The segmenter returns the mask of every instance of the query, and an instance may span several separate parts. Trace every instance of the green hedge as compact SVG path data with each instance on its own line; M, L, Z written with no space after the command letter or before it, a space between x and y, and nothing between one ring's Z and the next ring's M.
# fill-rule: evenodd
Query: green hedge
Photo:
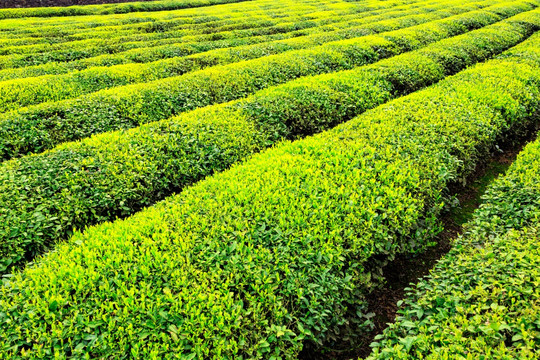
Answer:
M274 11L279 17L293 10L306 11L315 11L332 8L343 9L340 4L347 4L348 8L365 8L364 4L359 6L353 3L346 3L324 0L317 2L306 0L301 0L294 2L287 0L281 0L274 2L266 0L256 0L258 1L229 3L219 6L211 6L193 9L181 9L157 12L144 12L137 14L128 14L108 16L101 15L85 16L78 17L74 16L37 19L33 18L13 19L5 19L0 22L0 37L8 37L13 34L45 35L38 30L43 29L46 34L57 32L71 34L106 28L147 30L154 27L153 24L160 25L173 24L177 25L188 24L199 24L235 18L241 18L241 12L245 10L247 14L269 14ZM369 0L370 6L374 0Z
M295 358L305 341L323 342L342 337L344 333L334 331L349 320L344 315L349 311L365 314L365 295L379 280L377 273L383 263L374 259L421 249L439 228L436 217L443 206L446 184L460 178L494 145L503 133L530 120L529 115L540 108L540 64L513 55L475 67L429 88L382 106L328 132L291 143L286 142L220 174L207 179L175 196L126 220L103 224L78 234L32 266L4 280L0 295L1 355L15 359L23 356L76 358L81 356L156 359L172 355L182 358ZM518 48L539 47L539 35ZM358 321L368 327L370 321L362 317Z
M137 29L124 33L117 30L109 30L102 32L93 31L89 34L95 34L98 39L88 39L60 44L56 46L46 45L47 51L39 51L19 54L17 53L0 56L0 69L6 69L45 64L52 62L67 62L85 59L105 54L114 54L148 45L153 41L172 41L175 37L177 42L182 42L184 37L199 35L207 39L217 39L222 36L237 36L237 34L230 31L235 29L248 30L246 35L253 34L272 34L278 31L288 30L276 25L287 19L274 19L267 15L246 15L246 19L241 18L207 24L186 25L179 28L153 32L147 34ZM291 16L290 21L296 20L301 24L305 20L305 16Z
M375 342L371 359L408 359L412 358L437 359L537 359L540 340L540 296L538 280L540 276L540 139L526 147L505 175L494 182L488 189L481 205L471 222L467 224L465 234L456 240L451 251L436 266L429 277L420 281L413 289L409 289L397 319ZM540 45L523 55L540 58Z
M184 36L180 44L176 38L170 38L149 42L142 42L135 45L140 47L114 54L106 54L83 59L66 62L49 62L45 64L19 68L0 70L0 80L6 80L52 74L60 74L75 70L82 70L94 66L107 66L131 63L143 63L198 53L220 48L232 47L257 44L269 41L284 40L284 45L292 41L287 39L309 36L321 44L325 41L330 41L333 33L333 40L337 40L362 35L367 35L369 31L365 24L378 23L376 30L382 32L384 28L390 30L405 26L400 24L399 20L394 19L417 14L433 11L440 7L449 6L445 1L441 5L416 7L408 10L404 7L398 7L386 9L381 13L380 9L359 14L336 17L336 22L330 23L326 20L321 22L309 21L297 23L283 24L274 27L252 30L238 30L200 36ZM471 11L477 9L497 3L497 1L483 1L462 6L468 6ZM358 27L357 31L350 31L354 27ZM270 35L260 35L265 32ZM411 25L413 20L409 19Z
M95 38L100 34L109 34L114 36L114 31L126 34L149 33L138 35L155 36L162 36L160 32L173 30L182 26L218 26L235 19L242 19L242 14L263 14L281 16L286 15L290 12L303 12L308 16L317 15L324 10L331 10L335 11L336 16L355 11L359 13L394 7L399 5L416 3L420 0L396 0L385 2L370 0L363 3L326 1L315 2L307 0L298 1L282 0L278 2L273 2L266 0L256 0L258 1L209 7L204 9L189 10L167 11L156 13L145 13L138 17L131 14L124 16L102 17L104 16L57 18L38 21L31 18L25 19L5 20L0 23L0 40L17 39L23 39L27 37L44 38L50 41L56 41L68 38L74 40L79 40Z
M454 2L453 0L434 7L444 9L437 12L427 6L425 10L428 15L416 16L406 16L390 23L386 20L381 23L369 23L361 27L355 27L347 30L327 33L279 41L233 48L221 49L194 55L157 61L145 64L134 64L105 67L94 67L90 69L64 75L52 75L44 77L30 78L0 82L0 113L26 106L46 102L56 101L77 97L84 94L107 88L135 83L147 82L169 77L178 76L193 70L198 70L206 67L233 63L294 50L307 49L329 42L351 38L358 36L387 31L416 25L451 16L457 13L470 11L471 6L460 6L446 10ZM196 43L191 48L201 48L200 44Z
M0 273L15 264L22 263L45 251L56 241L69 237L74 229L129 215L179 189L226 167L256 151L286 138L293 138L323 131L391 98L403 95L435 82L470 65L488 58L520 42L540 27L540 11L536 10L522 14L500 23L431 45L426 48L398 56L364 68L298 80L256 94L241 101L197 110L180 117L151 124L125 132L107 133L76 143L67 143L52 151L4 163L0 168L0 262Z
M188 29L197 29L203 32L207 29L231 26L244 19L249 18L271 21L283 21L287 18L303 16L307 20L313 20L327 18L329 22L332 14L337 17L353 13L361 13L387 7L393 7L400 5L400 1L374 5L373 0L359 6L355 3L322 1L315 3L304 0L296 2L282 0L273 3L259 0L255 2L239 5L229 5L221 7L212 7L204 11L163 12L161 16L156 18L144 18L144 22L137 21L121 22L115 25L108 22L106 17L95 17L94 21L82 23L71 20L62 25L55 22L39 25L32 22L20 20L12 21L9 27L0 32L0 39L5 40L12 38L37 38L60 41L69 39L74 40L99 40L99 34L110 34L117 37L126 35L157 36L163 37L163 33ZM44 46L35 44L28 47ZM5 27L4 21L0 26Z
M51 60L68 51L85 50L89 53L102 54L124 51L135 47L137 42L146 42L170 39L177 36L177 42L185 36L204 35L237 29L241 30L253 28L274 26L280 23L288 21L305 21L308 16L302 11L293 12L289 7L286 18L281 17L277 19L268 14L263 14L247 11L244 17L230 18L222 20L200 23L182 23L184 19L171 21L164 23L151 22L145 27L139 24L128 28L120 27L104 27L96 29L90 29L80 33L70 34L60 31L57 36L49 36L45 34L42 38L44 43L23 45L19 44L1 49L3 67L12 67L24 65L24 57L19 55L34 55L38 56L44 53L51 53ZM35 39L35 35L22 34L28 39ZM114 43L122 40L125 44ZM21 35L16 35L22 39Z
M86 33L74 35L63 35L59 39L44 37L42 43L23 45L19 44L12 46L3 46L0 50L0 55L19 55L23 54L39 56L43 53L53 52L52 59L56 52L60 54L78 49L84 49L88 52L94 52L100 54L115 53L157 44L175 41L182 42L191 37L224 38L228 35L236 35L237 37L248 36L252 33L262 32L263 26L270 33L283 32L285 27L292 29L292 25L297 24L299 29L319 26L335 22L341 22L341 17L347 18L355 16L362 17L354 9L339 15L334 10L320 11L315 18L304 11L295 11L287 7L284 12L287 16L272 14L253 14L247 10L242 17L217 22L198 24L189 24L155 31L138 28L126 33L120 29L104 28L98 31L93 29ZM11 61L1 60L5 63L12 62L16 65L23 62L16 57ZM159 27L153 21L149 26ZM89 37L85 34L96 34ZM31 37L27 39L35 39Z
M44 17L67 16L95 15L118 14L137 12L154 11L161 11L200 7L210 6L218 4L236 3L250 0L162 0L164 1L137 2L117 4L80 6L60 7L23 8L11 9L0 9L0 19L20 18L29 17Z
M501 19L536 7L539 2L519 1L458 15L410 28L377 35L328 43L311 49L291 51L285 53L202 70L149 83L136 84L97 92L80 98L41 104L4 114L0 118L0 160L32 152L39 152L64 142L84 138L93 134L111 130L131 128L141 124L163 119L196 108L241 98L263 88L286 82L298 77L347 69L366 64L407 51L419 48L433 42L496 22Z

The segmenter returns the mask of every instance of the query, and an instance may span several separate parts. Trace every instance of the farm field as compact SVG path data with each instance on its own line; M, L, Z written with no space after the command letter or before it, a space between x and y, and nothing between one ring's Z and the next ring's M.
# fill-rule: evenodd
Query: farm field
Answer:
M536 359L540 350L540 247L540 140L535 140L540 124L540 0L162 0L147 2L50 8L0 9L0 353L1 359ZM404 290L398 290L387 269L407 263L422 267ZM482 169L501 156L508 165L489 178ZM463 194L475 183L482 183L471 210ZM387 319L380 316L382 308L391 308Z

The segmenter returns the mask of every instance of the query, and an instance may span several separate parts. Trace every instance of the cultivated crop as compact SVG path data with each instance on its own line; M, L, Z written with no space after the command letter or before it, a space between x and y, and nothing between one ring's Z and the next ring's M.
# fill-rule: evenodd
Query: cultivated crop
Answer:
M488 356L493 359L511 358L536 359L540 332L538 320L540 314L538 285L540 260L539 240L540 198L540 140L527 146L505 176L495 182L488 190L484 198L484 203L467 226L467 232L455 242L454 248L434 269L430 278L421 281L407 296L398 319L378 340L371 358L390 359L424 358L429 359ZM539 56L540 52L536 49L529 49L527 56Z
M447 209L455 205L456 194L503 143L517 143L538 127L540 108L540 0L364 0L170 0L150 2L58 8L0 9L0 359L293 359L325 349L366 346L377 321L372 312L374 290L393 291L384 272L395 258L422 257L446 226ZM489 186L481 206L429 276L408 289L399 317L373 343L372 359L534 358L538 350L538 247L540 143L528 145L508 172Z
M142 126L127 132L112 132L74 143L67 143L45 153L4 163L0 167L0 206L6 210L0 217L0 237L3 241L0 247L4 269L32 258L58 241L71 235L73 229L129 215L202 178L227 167L252 153L285 139L293 139L322 131L347 120L394 97L407 94L500 52L520 42L540 27L540 11L534 10L487 27L435 43L424 48L385 60L373 65L336 73L304 78L262 91L242 100L189 112L179 117Z

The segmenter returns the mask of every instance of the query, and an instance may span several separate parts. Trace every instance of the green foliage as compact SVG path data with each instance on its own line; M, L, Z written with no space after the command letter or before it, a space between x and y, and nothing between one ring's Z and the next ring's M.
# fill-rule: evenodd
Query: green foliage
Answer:
M217 66L176 77L104 90L79 98L50 103L45 103L5 114L0 119L0 158L8 159L12 157L51 148L60 143L84 138L96 133L119 129L125 129L172 116L196 108L212 104L225 102L244 97L264 88L289 81L302 76L331 72L368 64L413 49L493 23L501 19L534 8L538 4L526 1L517 1L509 4L497 5L408 28L382 34L333 42L309 49L292 51L222 66Z
M95 5L87 6L53 7L5 9L0 9L0 19L5 19L31 17L45 17L68 16L93 15L118 14L149 11L160 11L209 6L219 4L224 4L245 1L247 0L164 0L160 1L123 3L117 4Z
M463 177L498 139L528 122L540 106L540 62L522 57L527 53L537 51L540 37L536 35L501 58L481 64L428 88L379 107L331 130L302 140L282 143L198 184L125 220L102 224L80 233L20 273L8 277L0 291L0 351L9 358L36 357L161 358L173 355L182 358L295 358L306 340L321 343L343 336L337 330L346 325L345 313L358 311L361 326L367 327L364 294L379 283L380 257L391 259L396 253L419 251L440 228L436 218L443 206L446 185ZM492 331L506 331L499 322Z
M78 72L73 72L60 76L44 76L0 82L0 112L3 112L34 104L57 101L116 86L146 82L184 74L188 72L212 66L234 63L293 50L306 49L330 42L411 26L450 16L456 13L470 11L470 5L448 9L449 2L430 7L426 6L421 8L421 12L429 15L418 16L419 9L412 9L413 15L409 16L407 11L399 12L402 16L394 21L382 20L378 22L369 17L364 22L358 21L344 29L305 36L276 41L256 43L270 38L255 39L249 36L245 42L255 44L236 47L233 45L241 45L236 33L229 34L233 41L183 43L127 52L123 52L115 57L108 56L100 57L101 61L113 61L117 58L127 62L132 57L138 64L94 67ZM81 64L70 61L62 64L61 68L71 68ZM140 63L155 56L169 58L148 63ZM34 62L38 61L34 53L22 58ZM47 60L55 57L48 52L41 55ZM56 68L48 64L38 68L50 70ZM274 35L271 29L265 26L264 30ZM88 50L85 46L85 57ZM68 51L62 48L62 53ZM390 14L389 18L396 15Z
M56 242L70 236L73 229L129 215L202 178L226 168L237 161L265 147L286 139L301 137L326 130L388 100L417 90L442 79L448 74L457 71L500 52L528 37L534 29L540 28L540 11L532 11L491 26L433 44L425 48L353 70L305 78L262 91L248 98L228 104L200 109L176 118L145 125L129 131L108 133L75 143L67 143L49 152L4 163L0 168L0 222L0 237L1 271L29 260L48 249Z
M484 202L476 212L472 221L467 225L465 234L456 241L452 250L437 265L429 277L419 282L408 294L401 308L399 318L371 345L375 348L370 359L407 359L412 358L435 359L476 359L484 357L491 359L536 359L540 335L540 282L540 235L538 226L540 218L540 139L526 147L506 174L491 185L483 198ZM539 58L540 52L538 47L521 55Z
M141 23L113 26L107 26L89 30L87 29L74 31L70 28L66 29L59 34L21 34L33 40L38 36L42 36L46 43L23 46L7 47L0 51L6 55L0 57L0 68L7 69L38 65L43 64L47 65L52 62L68 62L79 61L75 64L61 64L68 68L77 64L90 62L95 57L100 55L106 58L112 54L119 56L126 51L145 48L161 44L182 43L191 38L195 42L231 39L237 39L241 37L261 35L268 35L317 26L319 22L328 22L328 18L333 15L336 20L342 16L335 16L336 10L340 8L339 4L333 7L323 2L316 7L312 7L308 10L321 9L316 16L308 16L309 11L299 6L290 6L280 10L285 15L276 17L275 9L269 9L261 14L257 9L247 9L240 14L224 15L217 19L210 17L207 22L203 16L199 16L199 21L184 17L165 21L164 31L147 31ZM341 11L345 15L358 12L358 8L351 6ZM156 20L147 23L149 27L155 27L157 23L164 23ZM51 45L51 40L56 43Z

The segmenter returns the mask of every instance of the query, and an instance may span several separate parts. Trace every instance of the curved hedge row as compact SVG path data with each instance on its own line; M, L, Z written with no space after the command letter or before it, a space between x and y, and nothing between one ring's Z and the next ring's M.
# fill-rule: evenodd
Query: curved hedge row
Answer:
M177 36L176 42L180 41L184 42L186 38L197 38L202 36L202 40L212 35L216 39L223 39L229 34L238 34L239 38L243 34L249 35L251 31L255 33L262 27L269 27L273 33L282 32L293 24L298 24L306 28L315 27L341 21L342 17L346 19L354 17L360 18L366 15L357 13L354 9L339 15L333 10L317 11L316 17L304 11L293 11L289 8L285 12L286 16L282 15L242 13L243 16L237 19L200 24L191 24L153 31L146 31L141 28L127 34L117 30L109 30L104 34L99 31L92 32L96 37L81 39L71 35L60 38L62 41L57 41L52 44L48 43L8 46L3 46L0 50L0 55L10 55L13 60L6 61L6 56L1 61L16 64L22 61L16 55L36 55L50 52L53 54L81 49L85 49L89 52L115 53L148 46L147 44L166 44ZM50 39L44 37L44 41Z
M120 39L127 41L152 41L168 39L174 36L179 37L184 35L201 34L262 26L271 26L275 23L285 22L289 19L308 20L316 20L305 11L287 8L284 13L288 16L275 16L267 12L255 11L246 11L245 16L229 17L222 19L205 22L183 23L179 20L163 22L151 22L125 29L121 27L108 27L86 30L85 32L70 34L61 31L55 36L42 35L42 43L24 45L19 43L14 46L2 46L2 55L12 55L37 54L62 50L88 48L96 52L101 48L108 46L113 50L114 41ZM9 36L15 36L21 41L35 39L35 36L28 35L22 36L18 34ZM324 15L328 15L336 11L320 11L320 18L325 19ZM1 40L10 41L10 37Z
M406 16L391 22L387 20L381 23L370 22L360 28L356 26L348 30L320 34L267 43L244 46L236 48L217 49L212 51L179 58L175 58L142 64L134 64L105 67L94 67L90 69L64 75L52 75L43 77L20 79L0 82L0 112L8 111L35 104L73 98L103 89L135 83L147 82L180 75L192 71L212 66L228 64L294 50L307 49L329 42L352 38L373 33L383 32L412 26L451 16L457 13L469 11L471 7L462 5L455 8L446 9L454 1L436 6L435 9L442 8L443 10L436 11L430 7L425 8L426 14L418 16ZM194 43L191 48L199 47L199 43Z
M143 63L180 56L184 56L220 48L232 47L257 44L269 41L284 40L306 36L318 36L323 39L331 33L347 35L347 30L353 27L363 27L367 24L377 22L382 26L381 22L387 20L387 29L391 26L398 26L394 19L416 14L420 15L426 11L434 11L438 7L425 5L408 11L405 7L396 7L379 14L380 10L370 11L365 13L339 17L338 23L325 21L320 26L313 22L307 22L284 24L264 30L271 35L259 35L264 31L240 30L202 36L185 36L182 43L178 43L175 37L139 45L143 46L115 54L108 54L67 62L55 62L28 67L0 70L0 80L4 81L16 78L22 78L53 74L60 74L76 70L82 70L94 66L109 66L130 63ZM498 3L494 0L488 1L477 2L462 6L471 6L470 11ZM443 2L443 6L448 6L448 2Z
M210 6L212 5L242 2L250 0L162 0L164 1L141 2L137 2L118 4L62 7L33 8L21 9L0 9L0 19L20 18L29 17L43 17L66 16L96 15L115 14L149 11L161 11Z
M153 82L132 85L101 91L79 98L50 103L45 103L0 115L0 158L6 159L32 152L39 152L63 142L84 138L96 133L134 127L144 123L160 120L196 108L241 98L263 88L286 82L298 77L352 68L418 48L441 39L487 25L538 6L539 2L535 1L518 1L502 5L496 5L485 9L451 17L406 29L360 38L328 43L311 49L291 51L285 53L202 70Z
M327 129L377 105L435 82L472 64L486 59L523 40L540 27L540 11L532 11L495 25L437 43L415 52L402 55L364 68L311 78L300 79L256 94L243 100L219 106L204 108L173 119L151 124L126 132L108 133L77 143L65 144L49 152L4 163L0 169L0 272L29 260L51 247L54 242L69 237L74 229L129 215L202 178L227 167L246 156L283 139L307 135Z
M422 280L407 294L398 318L373 345L374 349L370 359L408 359L412 358L433 359L478 358L485 357L491 359L537 359L540 334L540 294L538 280L540 276L540 139L526 147L505 175L494 182L488 189L482 205L466 228L466 233L455 242L453 248L435 267L428 278ZM540 45L528 53L540 60Z
M3 47L2 53L10 53L15 48L20 55L14 54L0 57L1 66L6 68L48 63L52 61L72 61L76 59L84 59L101 54L114 53L128 49L139 48L152 45L170 43L174 41L173 37L180 37L201 40L201 36L189 35L200 33L209 40L223 38L227 35L242 35L231 32L233 28L244 29L252 28L251 33L269 34L293 30L295 24L285 24L285 22L294 20L293 11L297 16L295 23L299 29L311 27L321 23L330 23L345 14L356 13L360 18L363 12L369 12L384 6L389 6L394 3L374 4L370 2L358 6L354 3L342 2L334 3L322 2L311 5L305 1L299 2L281 1L277 4L267 4L257 1L251 10L245 9L240 12L231 7L223 7L219 16L195 16L195 19L181 18L170 20L153 21L145 24L128 25L87 30L88 36L68 36L66 30L58 29L55 23L50 37L45 28L33 25L28 28L39 31L39 36L44 36L45 44L22 46ZM59 39L62 40L57 49L50 42L57 43ZM78 37L80 41L68 42L62 41L66 39L76 40ZM36 53L43 45L47 51ZM180 26L173 26L176 22L188 24ZM128 32L119 31L126 27L132 30ZM245 36L249 36L251 32L243 30ZM287 25L270 26L275 23ZM20 37L19 33L9 35ZM254 19L260 19L256 24ZM215 34L217 30L222 34ZM336 15L333 19L332 14Z
M109 33L100 34L100 40L83 40L70 43L64 43L56 49L49 45L49 51L43 52L16 54L11 54L0 56L0 69L6 69L45 64L52 61L59 62L65 62L84 59L109 53L113 54L146 46L151 41L161 40L170 41L175 37L177 42L182 42L184 37L198 35L209 40L236 35L232 30L244 30L245 35L254 34L271 34L291 28L290 24L284 28L279 25L283 19L272 20L270 16L259 16L253 15L244 19L215 22L215 26L206 26L214 24L192 25L184 26L177 29L168 30L164 32L159 31L154 33L144 34L136 31L130 36L112 30L113 36ZM306 17L301 14L296 18L301 25ZM292 16L289 20L294 21L296 17Z
M99 40L99 36L103 34L109 34L116 37L130 35L148 36L150 40L154 36L163 36L161 33L189 28L200 29L230 25L247 17L256 17L270 21L278 21L282 18L303 15L310 19L314 19L326 17L332 12L337 16L349 14L356 12L360 13L397 5L399 1L390 3L378 4L373 5L373 0L360 6L355 3L323 1L315 3L311 3L307 0L298 1L282 0L272 3L264 0L251 3L250 8L244 5L240 8L231 6L217 7L212 7L213 11L187 13L183 12L172 13L164 12L161 18L149 19L144 22L136 22L124 24L110 25L99 17L85 26L71 21L62 26L54 22L49 26L38 26L32 23L28 26L22 21L16 21L15 25L0 31L0 39L5 40L16 38L21 39L39 38L58 41L67 40ZM44 46L44 44L29 45L30 48ZM0 25L5 25L1 21Z
M183 16L172 16L170 20L168 16L164 19L157 19L144 22L113 25L99 23L100 26L89 27L85 27L80 24L69 22L63 26L59 24L56 27L54 22L49 26L27 26L24 22L19 20L20 25L16 25L7 29L3 29L0 33L0 39L5 40L17 38L44 38L48 39L65 38L76 40L88 40L98 38L103 34L120 36L123 35L144 35L149 36L158 35L151 33L177 30L188 28L194 28L215 27L230 24L234 21L243 18L238 14L233 12L231 13L225 8L220 16L192 15L192 18ZM271 9L262 12L258 5L250 9L245 9L246 14L260 16L267 14ZM298 12L303 12L307 9L302 9L300 5L305 3L300 1ZM290 5L286 10L292 11L294 8ZM284 6L288 3L286 2L279 2ZM313 11L313 7L308 8Z
M118 36L108 30L113 28L99 26L95 28L84 29L77 33L72 33L79 27L71 21L62 29L58 29L58 18L52 22L52 26L40 26L33 22L26 24L19 20L12 20L13 24L7 26L7 30L12 34L10 38L0 39L1 46L24 45L26 40L30 45L38 40L53 43L64 41L83 40L106 36ZM134 32L133 36L161 36L161 31L172 32L167 26L163 26L162 22L171 18L177 21L181 18L185 20L187 24L211 24L239 12L232 4L225 7L213 7L215 14L208 11L203 13L199 11L190 13L182 12L182 16L174 16L169 12L163 12L162 19L148 19L145 24L134 24L134 29L144 26L141 30L148 34ZM373 13L378 12L383 14L386 9L397 8L402 8L407 5L416 7L421 6L423 0L396 0L383 2L370 0L361 4L348 2L332 3L331 9L341 16L352 11L361 16L365 12ZM281 8L297 8L299 3L288 0L281 0L277 3L259 0L252 3L256 6L253 10L242 7L241 12L255 12L258 6L266 12L273 11L277 17L288 13ZM310 14L316 19L319 9L325 9L324 3L316 2ZM97 17L92 21L87 26L99 25L103 22L102 17ZM36 33L30 33L31 37L24 38L20 31L36 31ZM308 3L308 0L303 0L300 4ZM6 25L5 21L1 21L0 25ZM23 27L15 32L16 27ZM156 38L148 38L147 40L158 39ZM331 21L340 19L327 19ZM131 15L128 20L132 19Z
M0 22L0 36L5 38L14 37L20 38L24 36L49 37L69 36L78 38L93 37L92 32L97 33L113 29L122 30L137 30L148 32L163 31L171 28L171 24L186 25L192 25L217 22L233 18L242 19L241 13L268 13L272 11L278 16L287 13L287 9L300 10L316 14L318 10L332 9L339 12L354 10L361 12L405 4L413 4L420 0L394 0L382 3L378 1L370 0L360 3L340 1L328 1L316 2L309 0L296 1L284 0L277 2L271 2L267 0L258 0L254 2L248 2L240 4L229 4L221 6L213 6L205 9L173 11L175 12L166 11L152 14L145 13L142 18L130 15L119 18L119 16L109 17L98 16L89 18L66 18L64 24L61 18L49 19L40 23L33 19L19 19Z
M380 256L391 258L396 253L418 250L439 228L436 216L443 205L443 195L448 182L462 177L512 125L530 121L529 114L540 109L540 64L512 55L480 65L431 87L371 111L335 129L304 140L282 144L243 163L186 189L183 193L125 220L90 228L30 267L5 280L0 294L0 323L3 330L0 346L3 355L10 358L64 356L159 358L171 353L184 358L295 358L305 341L323 342L344 335L333 330L346 323L346 311L365 312L364 294L372 288L382 263L373 259ZM520 48L538 47L539 36Z
M171 19L186 16L191 16L195 18L202 16L215 16L223 12L223 8L239 10L244 9L248 11L261 5L268 6L277 5L277 3L266 0L258 0L247 2L235 2L192 9L188 8L180 9L166 10L155 12L145 12L118 14L101 14L81 16L53 17L45 17L37 18L33 17L13 18L5 18L0 21L0 32L9 31L18 31L23 28L32 31L30 24L39 27L52 28L55 24L61 27L68 26L72 24L76 25L83 29L102 26L126 25L158 20ZM300 0L304 3L315 3L310 0Z

